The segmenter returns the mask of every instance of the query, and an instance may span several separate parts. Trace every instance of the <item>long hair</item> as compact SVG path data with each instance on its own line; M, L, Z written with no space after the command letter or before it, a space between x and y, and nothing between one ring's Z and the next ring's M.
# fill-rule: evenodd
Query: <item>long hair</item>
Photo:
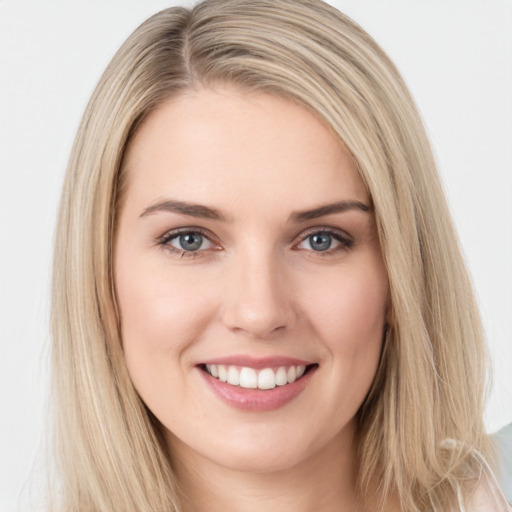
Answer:
M148 114L165 100L191 90L228 82L245 90L269 93L302 104L318 117L343 144L355 162L371 196L381 246L390 286L391 320L387 328L380 365L370 392L358 412L359 435L358 477L361 493L369 492L371 482L381 482L372 500L379 509L393 492L407 511L426 511L446 502L460 484L473 449L487 455L489 448L482 422L486 372L482 330L472 291L422 121L401 76L381 48L352 20L320 0L205 0L191 9L171 8L158 13L141 25L120 48L98 83L80 125L66 175L58 224L54 265L52 314L54 395L56 414L56 442L60 466L63 509L70 512L179 510L171 464L156 421L133 389L123 358L113 281L112 250L118 208L125 184L123 156L131 137ZM457 439L456 448L446 448L446 439Z

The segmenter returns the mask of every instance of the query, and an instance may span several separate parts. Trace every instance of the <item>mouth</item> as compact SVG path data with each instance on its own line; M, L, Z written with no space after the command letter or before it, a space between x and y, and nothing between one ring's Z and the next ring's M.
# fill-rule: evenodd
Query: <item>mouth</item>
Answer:
M256 368L248 366L244 366L221 364L204 364L200 365L201 370L221 382L241 388L248 389L270 390L279 387L285 387L303 378L319 365L315 364L304 364L292 365L272 366L261 368Z
M257 358L246 355L231 355L231 356L203 361L196 366L206 385L220 400L230 406L243 411L256 413L277 410L297 398L308 387L319 366L318 363L282 356L276 356Z

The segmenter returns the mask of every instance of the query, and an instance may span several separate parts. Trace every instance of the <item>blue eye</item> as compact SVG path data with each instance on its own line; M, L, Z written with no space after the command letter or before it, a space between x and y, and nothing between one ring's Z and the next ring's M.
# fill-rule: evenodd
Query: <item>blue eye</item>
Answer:
M300 242L296 247L299 249L304 249L310 251L329 254L334 253L340 250L348 249L353 246L353 240L342 231L326 230L311 230L305 234Z
M326 233L316 233L308 237L310 247L315 251L326 251L331 247L332 243L332 238L330 234Z
M194 252L211 248L213 244L206 236L196 231L189 231L187 232L183 232L172 235L165 240L166 244L179 251L188 252Z

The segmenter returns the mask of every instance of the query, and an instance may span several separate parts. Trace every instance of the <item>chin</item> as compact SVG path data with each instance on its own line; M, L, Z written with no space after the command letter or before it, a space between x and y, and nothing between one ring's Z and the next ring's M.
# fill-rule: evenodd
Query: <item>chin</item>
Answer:
M214 429L205 436L197 436L193 440L185 434L181 440L169 433L168 442L172 454L180 453L188 459L189 467L199 467L200 461L208 460L210 464L233 471L258 474L273 473L296 469L319 456L320 460L340 449L347 450L352 444L351 429L343 428L336 430L329 427L308 429L304 425L300 426L294 421L292 425L286 425L287 422L270 422L265 423L259 422L230 429L223 427L221 433Z
M308 454L300 450L274 446L258 445L240 447L238 450L232 450L228 453L224 452L223 454L216 453L211 460L217 465L221 466L234 471L247 473L262 474L274 473L288 470L298 466L308 458Z

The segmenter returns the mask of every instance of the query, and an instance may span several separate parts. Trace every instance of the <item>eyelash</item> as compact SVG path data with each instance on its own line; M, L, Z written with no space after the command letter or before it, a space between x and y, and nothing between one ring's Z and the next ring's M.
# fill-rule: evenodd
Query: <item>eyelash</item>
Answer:
M198 227L188 227L173 230L166 233L158 239L158 244L173 254L182 258L193 258L200 257L207 249L192 251L181 250L171 245L170 242L182 235L187 234L198 234L207 239L214 246L218 246L212 234ZM300 235L300 240L292 246L295 248L313 235L327 234L340 244L332 249L330 248L324 251L320 251L308 250L318 256L325 257L330 256L341 251L346 251L353 247L354 242L350 236L344 232L340 230L327 227L314 227L308 229Z
M316 234L326 234L333 238L340 245L334 248L329 248L324 251L317 251L309 250L316 255L314 256L326 257L331 256L341 251L346 251L353 247L354 243L353 239L348 234L341 230L327 227L315 227L310 228L301 234L299 242L293 245L296 247L311 237Z
M198 234L205 238L215 246L217 244L211 239L215 238L210 233L198 227L189 227L185 228L181 228L170 231L166 233L158 239L158 244L173 254L182 258L195 258L201 255L204 250L191 251L181 250L171 245L170 242L182 235L187 234Z

